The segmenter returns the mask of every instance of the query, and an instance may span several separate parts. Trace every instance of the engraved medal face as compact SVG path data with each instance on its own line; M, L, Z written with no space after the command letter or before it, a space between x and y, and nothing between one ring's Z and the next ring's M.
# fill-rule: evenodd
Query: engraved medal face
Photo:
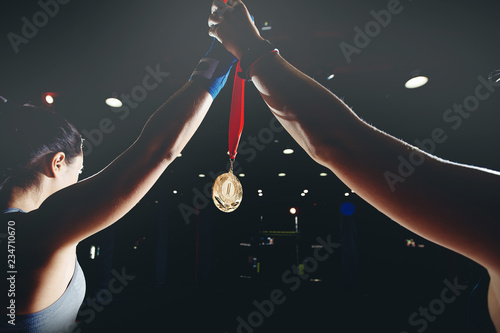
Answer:
M235 175L230 171L219 176L215 181L212 190L212 197L215 204L217 208L224 212L228 213L233 211L238 208L242 200L242 196L243 192L241 184Z

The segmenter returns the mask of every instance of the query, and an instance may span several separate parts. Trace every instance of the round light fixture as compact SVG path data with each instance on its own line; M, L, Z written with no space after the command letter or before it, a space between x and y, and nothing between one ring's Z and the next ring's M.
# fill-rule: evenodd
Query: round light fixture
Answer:
M107 97L106 101L105 101L108 106L116 108L121 107L123 105L121 101L121 100L117 99L119 98L112 97L108 98Z
M46 103L50 105L54 103L54 97L52 95L48 94L47 95L46 93L45 98Z
M429 81L428 77L419 75L421 76L417 76L410 79L405 83L405 87L408 89L415 89L424 86Z

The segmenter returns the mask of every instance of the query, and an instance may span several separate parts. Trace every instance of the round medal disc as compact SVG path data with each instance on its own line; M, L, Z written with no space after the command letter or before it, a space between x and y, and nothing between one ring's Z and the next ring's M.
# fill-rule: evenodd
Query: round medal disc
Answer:
M215 204L217 208L224 212L228 213L233 211L237 209L240 204L242 200L242 196L243 192L241 183L235 175L230 171L219 176L215 181L212 190L212 197Z

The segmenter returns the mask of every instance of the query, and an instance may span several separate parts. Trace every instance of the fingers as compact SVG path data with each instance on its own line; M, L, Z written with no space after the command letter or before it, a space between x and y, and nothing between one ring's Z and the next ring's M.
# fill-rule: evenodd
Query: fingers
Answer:
M216 13L220 16L223 16L226 11L231 11L232 9L232 7L231 7L224 2L220 0L214 0L213 4L212 5L211 12L212 14Z
M222 22L223 22L224 18L223 17L218 15L219 14L214 13L209 16L208 23L209 27L213 27Z
M209 30L209 36L217 38L217 41L218 39L220 43L220 40L217 35L217 26L212 26Z
M228 0L227 3L229 5L232 7L233 7L238 4L243 2L239 1L241 0Z

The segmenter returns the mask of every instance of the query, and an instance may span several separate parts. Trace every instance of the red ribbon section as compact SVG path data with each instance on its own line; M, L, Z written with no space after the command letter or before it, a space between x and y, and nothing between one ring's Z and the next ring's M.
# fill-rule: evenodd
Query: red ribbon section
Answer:
M244 97L245 81L238 76L237 73L241 72L240 64L238 60L236 71L233 87L232 100L230 113L229 136L229 151L230 159L233 160L235 159L244 124ZM227 5L227 0L223 0Z
M240 64L238 61L236 71L233 88L231 108L230 113L229 136L229 151L230 159L233 160L235 159L244 124L244 97L245 81L236 74L241 71Z

